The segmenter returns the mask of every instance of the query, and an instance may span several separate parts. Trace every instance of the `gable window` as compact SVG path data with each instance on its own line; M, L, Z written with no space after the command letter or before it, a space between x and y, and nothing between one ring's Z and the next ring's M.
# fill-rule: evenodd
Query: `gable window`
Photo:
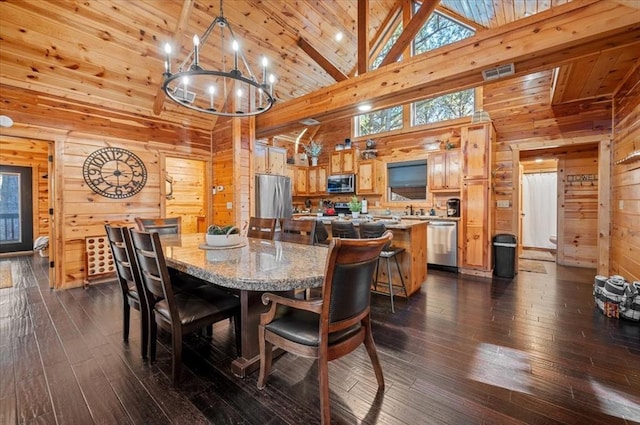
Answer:
M470 89L452 93L446 95L413 103L413 119L412 121L414 126L429 124L452 119L460 118L472 115L475 109L474 97L475 89Z
M432 15L415 37L413 42L414 50L414 56L455 42L472 36L476 33L473 30L451 19L436 11ZM419 4L416 4L415 9L419 8Z

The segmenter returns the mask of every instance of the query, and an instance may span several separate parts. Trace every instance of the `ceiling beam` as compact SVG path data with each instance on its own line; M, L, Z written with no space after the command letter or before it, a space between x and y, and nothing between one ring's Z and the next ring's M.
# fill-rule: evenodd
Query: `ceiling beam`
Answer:
M187 24L191 13L194 0L184 0L180 17L177 22L173 37L172 44L175 45L177 41L181 39L184 34L186 25ZM160 84L156 94L153 106L153 114L158 115L162 112L165 96L164 92L162 88L162 84Z
M369 0L358 0L357 5L357 52L358 56L357 61L357 71L359 75L361 75L367 72L369 67L369 43L368 39L369 19Z
M300 37L297 40L297 45L313 60L326 72L333 78L337 81L345 81L348 77L344 73L335 66L325 57L319 52L307 41L304 38Z
M435 0L427 1L425 0L416 13L411 19L400 35L398 39L389 51L380 66L384 66L395 62L399 59L428 19L432 14L439 2L439 0Z
M269 112L256 117L257 132L260 136L273 134L289 129L299 121L306 118L313 118L323 122L335 119L353 117L356 113L354 106L359 102L366 101L372 104L375 110L483 85L482 70L511 62L515 63L516 77L551 68L600 51L605 51L631 45L640 45L640 11L611 2L602 2L595 0L575 0L547 11L516 21L501 27L487 30L467 39L452 44L355 77L275 106Z

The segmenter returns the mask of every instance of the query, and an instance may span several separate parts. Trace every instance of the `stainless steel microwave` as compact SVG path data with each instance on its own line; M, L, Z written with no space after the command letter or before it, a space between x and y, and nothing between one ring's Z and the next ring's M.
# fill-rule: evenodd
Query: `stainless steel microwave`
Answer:
M346 175L332 175L328 176L327 187L327 193L351 193L355 192L355 174L348 174Z

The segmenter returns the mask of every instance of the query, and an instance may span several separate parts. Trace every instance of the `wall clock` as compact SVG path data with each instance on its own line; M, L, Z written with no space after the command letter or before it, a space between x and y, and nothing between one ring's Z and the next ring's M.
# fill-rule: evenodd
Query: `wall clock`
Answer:
M147 180L147 171L141 159L133 153L125 149L114 147L105 147L90 154L85 161L83 167L83 173L84 179L87 184L94 192L106 197L116 199L126 198L134 195L140 191L145 185Z

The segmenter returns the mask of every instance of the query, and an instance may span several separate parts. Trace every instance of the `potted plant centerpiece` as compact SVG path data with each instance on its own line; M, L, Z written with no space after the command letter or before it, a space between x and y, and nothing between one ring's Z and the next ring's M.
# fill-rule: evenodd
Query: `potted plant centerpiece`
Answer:
M207 227L206 240L207 245L220 247L237 245L241 243L240 231L237 227L232 225L220 226L214 224Z
M349 203L349 208L352 213L352 217L354 218L358 218L362 208L362 205L360 201L358 201L357 197L354 195Z
M309 144L304 146L305 152L307 156L311 157L312 162L312 166L316 166L317 164L318 157L322 149L322 145L316 142L312 141L311 140Z

